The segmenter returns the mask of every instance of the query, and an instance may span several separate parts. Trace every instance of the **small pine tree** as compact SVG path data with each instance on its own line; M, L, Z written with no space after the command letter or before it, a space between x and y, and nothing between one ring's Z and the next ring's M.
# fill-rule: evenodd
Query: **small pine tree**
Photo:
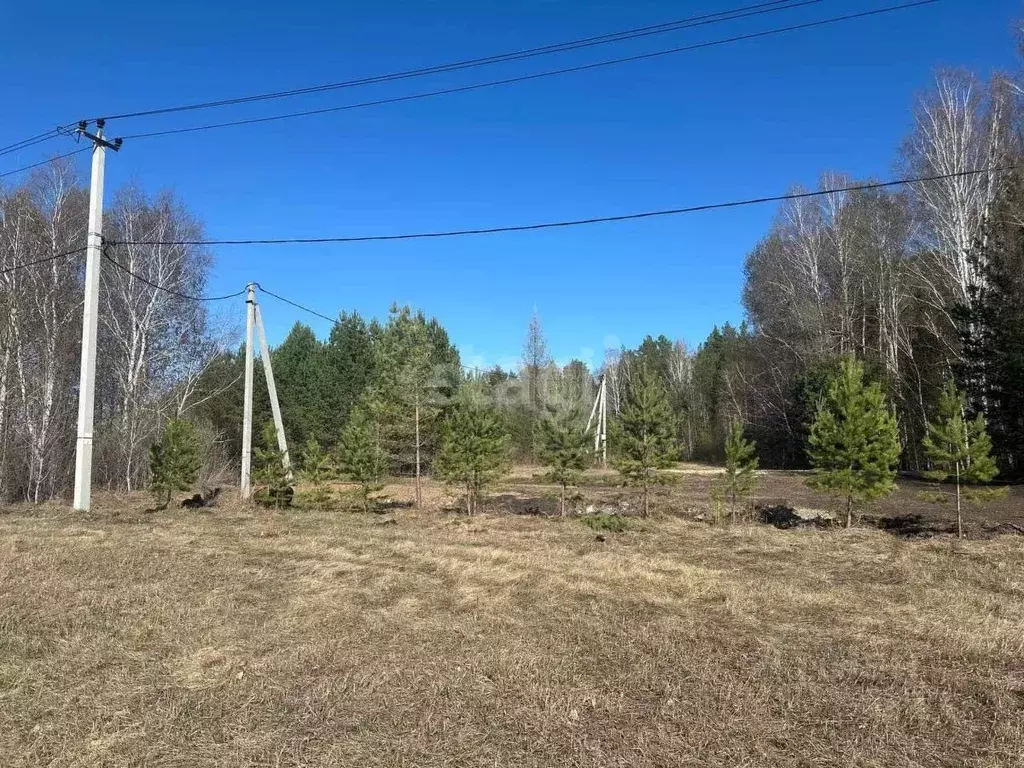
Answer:
M931 479L941 483L953 476L955 480L955 494L958 538L963 538L964 534L961 500L980 502L992 496L992 492L976 490L962 492L961 483L979 483L991 481L998 473L996 462L991 456L992 443L987 431L985 419L980 413L972 420L964 419L965 397L957 388L953 381L949 379L940 397L935 421L928 423L928 433L922 441L922 447L935 469L925 474Z
M845 526L851 528L854 502L862 503L886 496L895 489L895 469L899 459L900 449L897 420L879 384L864 384L864 366L853 357L844 357L841 362L839 371L828 384L826 395L819 404L815 419L810 430L808 454L815 472L807 484L845 500Z
M464 401L457 407L448 420L439 452L434 463L434 472L448 483L461 485L465 488L467 511L470 516L480 509L484 489L506 473L510 467L509 450L510 439L506 427L493 411Z
M329 456L322 448L316 438L310 438L305 445L302 456L302 468L306 479L312 486L310 500L314 507L320 510L326 509L332 503L332 490L327 484L333 474Z
M263 491L257 495L257 499L269 506L280 509L291 505L294 494L291 472L286 466L284 453L278 447L276 430L273 422L267 422L262 430L263 446L254 450L257 466L255 474L258 483L264 486Z
M733 523L737 522L737 504L751 494L755 485L758 462L755 443L744 438L743 423L738 419L733 421L725 442L725 454L726 470L722 490L730 505L730 515Z
M568 486L578 483L582 471L589 465L588 437L580 420L578 412L570 410L560 414L549 413L547 418L541 422L540 435L539 457L542 463L550 468L547 478L560 485L560 514L564 517L566 513L566 492Z
M164 509L169 505L174 491L188 491L197 481L201 465L198 441L194 426L189 422L179 419L171 419L166 424L161 442L151 445L149 453L149 464L151 476L150 488Z
M362 508L365 513L370 511L374 494L379 493L383 488L381 481L385 471L386 457L381 447L375 426L361 407L353 411L348 424L343 431L338 447L339 459L339 467L343 474L359 485Z
M651 485L663 482L655 470L668 468L679 454L675 431L676 423L667 392L664 386L647 366L640 366L631 382L625 397L616 428L619 457L615 464L616 469L623 474L627 482L641 489L643 517L649 516L649 499Z

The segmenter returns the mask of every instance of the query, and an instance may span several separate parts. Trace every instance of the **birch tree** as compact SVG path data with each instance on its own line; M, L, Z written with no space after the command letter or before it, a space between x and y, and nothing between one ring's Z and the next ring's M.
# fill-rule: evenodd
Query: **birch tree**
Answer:
M114 464L106 468L114 485L131 490L141 483L145 469L145 448L160 425L163 412L181 409L181 403L172 401L173 384L194 375L197 362L206 363L216 351L206 348L206 306L173 294L202 295L210 260L208 254L190 245L140 245L134 243L193 240L202 239L202 228L168 192L149 200L137 187L130 187L117 194L111 214L114 239L126 243L108 250L108 256L123 268L107 262L103 268L101 294L104 353L111 382L116 416L104 424L118 449Z
M77 371L72 362L72 354L79 331L80 304L77 298L76 283L77 262L60 256L84 241L84 197L70 165L53 164L31 178L26 191L30 209L24 212L25 230L13 255L15 263L22 264L41 259L49 260L22 270L12 325L14 366L27 447L25 494L27 500L38 502L52 495L69 467L57 458L68 452L74 407L71 396L71 383Z
M1013 149L1011 104L1003 84L997 80L988 88L970 73L948 70L937 73L933 87L920 97L915 112L914 127L904 146L903 161L908 175L918 177L944 177L912 185L911 189L921 223L919 250L915 273L931 309L943 318L944 331L956 325L951 311L956 303L969 304L973 291L982 286L982 275L970 259L971 248L982 234L987 216L999 190L1002 166Z

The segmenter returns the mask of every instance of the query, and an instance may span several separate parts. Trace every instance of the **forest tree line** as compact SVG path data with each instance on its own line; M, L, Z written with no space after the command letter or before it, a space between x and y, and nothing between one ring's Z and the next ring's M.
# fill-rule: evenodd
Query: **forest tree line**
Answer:
M843 359L856 356L895 410L904 469L929 470L922 443L949 380L966 395L965 418L984 417L1002 476L1020 476L1024 465L1024 171L1019 91L1012 79L998 76L985 83L965 72L941 72L915 105L913 126L895 161L905 175L931 181L798 198L781 206L769 231L745 259L744 323L717 328L694 350L666 335L649 336L633 349L610 350L596 370L579 360L558 366L549 355L538 318L531 323L517 369L466 370L442 323L410 307L395 307L383 321L343 312L325 340L300 323L272 353L286 430L296 458L311 443L332 451L355 418L374 432L389 472L417 477L429 471L460 403L487 404L507 435L510 458L538 461L544 421L556 410L584 420L604 376L613 428L639 376L651 376L665 389L679 458L719 461L737 420L754 441L763 467L807 467L811 419ZM170 417L185 418L198 428L205 481L224 483L235 479L241 448L243 354L235 321L224 325L203 305L155 288L152 283L192 296L203 292L213 257L196 246L120 246L108 254L127 270L104 264L101 297L95 460L96 486L129 491L150 481L146 455ZM50 258L85 243L87 192L69 164L54 163L18 186L0 190L0 498L38 501L67 495L73 474L84 257ZM103 224L110 240L201 241L202 226L171 193L148 196L134 186L116 192ZM821 190L839 190L860 184L839 172L822 174ZM271 418L265 388L257 384L256 425Z
M579 360L560 367L551 360L537 317L531 322L518 369L468 372L460 367L455 349L442 343L429 355L432 366L449 365L447 403L461 383L470 382L502 417L516 460L536 460L538 427L552 408L587 413L601 377L606 377L611 418L616 420L639 372L649 370L667 390L680 459L722 460L731 425L738 420L756 443L762 467L808 467L808 436L814 413L845 357L861 359L869 381L878 384L896 412L903 469L927 472L931 463L921 446L949 381L966 395L965 418L983 415L1003 477L1020 476L1024 467L1024 214L1024 152L1018 90L1011 79L997 76L986 84L965 72L941 71L914 107L913 127L895 159L905 178L930 178L927 182L824 194L782 204L768 233L746 257L743 299L747 319L737 327L726 322L694 350L666 335L648 336L636 348L611 350L596 371ZM309 402L307 412L342 420L360 400L359 386L373 388L378 398L396 379L369 350L390 336L399 311L425 325L440 340L440 323L396 308L385 325L343 314L320 354L311 330L298 325L274 355L297 392L339 374L349 383ZM312 359L361 360L359 372L302 375ZM420 456L428 466L445 408L430 408ZM839 190L873 183L836 172L822 173L819 190ZM299 442L311 433L301 404L282 394ZM340 428L321 419L316 437L330 443ZM409 446L391 469L409 472Z
M747 320L739 327L717 328L693 355L664 337L646 340L638 349L611 355L606 367L616 402L637 364L651 364L669 387L682 441L690 458L718 459L731 421L739 418L757 442L764 467L807 467L807 437L812 415L845 354L864 360L869 377L880 384L897 411L904 469L927 470L929 462L920 446L949 379L967 394L967 416L984 415L993 439L995 454L1005 477L1024 473L1024 180L1020 91L1011 79L997 76L986 84L965 72L938 72L934 86L918 99L912 129L896 159L905 177L934 179L923 183L828 194L794 200L782 205L769 232L746 258L743 299ZM872 183L830 171L822 174L819 190L835 190Z

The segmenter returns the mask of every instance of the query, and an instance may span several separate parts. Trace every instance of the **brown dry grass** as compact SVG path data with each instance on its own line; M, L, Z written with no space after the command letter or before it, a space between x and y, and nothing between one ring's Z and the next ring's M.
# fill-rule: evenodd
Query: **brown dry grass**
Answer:
M132 500L82 518L57 509L14 509L0 515L0 764L7 766L878 766L1024 766L1024 538L1004 537L952 547L948 540L908 541L877 531L782 532L759 526L720 529L664 517L602 542L577 522L519 517L478 517L398 511L398 525L375 525L376 517L345 513L257 512L227 506L210 515L184 511L145 515L145 500Z

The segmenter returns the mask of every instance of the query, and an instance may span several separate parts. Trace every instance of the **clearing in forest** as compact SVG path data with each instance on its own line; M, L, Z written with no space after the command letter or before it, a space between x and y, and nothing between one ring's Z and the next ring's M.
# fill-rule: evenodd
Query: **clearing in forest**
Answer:
M383 516L345 512L253 511L227 503L210 514L177 509L145 515L141 499L101 501L88 518L53 509L14 508L0 515L0 748L5 766L640 766L726 765L1007 766L1024 762L1024 547L1014 535L957 544L946 538L910 540L879 531L780 531L756 524L721 529L671 516L633 522L627 532L597 535L578 521L537 516L461 515L402 509Z

